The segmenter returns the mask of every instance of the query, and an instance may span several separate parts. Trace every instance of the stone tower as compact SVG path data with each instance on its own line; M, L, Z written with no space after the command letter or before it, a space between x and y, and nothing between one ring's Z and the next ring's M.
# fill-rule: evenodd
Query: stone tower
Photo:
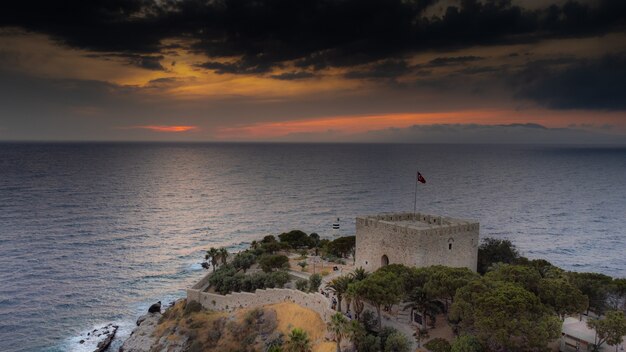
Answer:
M360 216L356 218L356 267L361 266L368 271L372 272L384 265L393 264L402 264L407 266L422 267L434 265L443 265L453 267L466 267L476 272L479 235L479 222L415 213L395 213L370 216Z

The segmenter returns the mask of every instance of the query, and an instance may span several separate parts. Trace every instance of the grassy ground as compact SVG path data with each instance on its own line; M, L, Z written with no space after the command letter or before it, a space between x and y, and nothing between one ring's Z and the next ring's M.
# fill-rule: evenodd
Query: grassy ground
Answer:
M335 344L331 341L326 341L326 326L319 315L313 311L293 303L288 302L265 306L261 308L240 310L232 313L207 311L194 303L188 304L184 300L177 303L164 314L154 333L157 343L157 350L168 350L173 347L189 346L189 352L238 351L263 351L269 343L282 335L284 341L291 330L296 327L301 328L307 332L311 340L314 352L331 352L335 350Z

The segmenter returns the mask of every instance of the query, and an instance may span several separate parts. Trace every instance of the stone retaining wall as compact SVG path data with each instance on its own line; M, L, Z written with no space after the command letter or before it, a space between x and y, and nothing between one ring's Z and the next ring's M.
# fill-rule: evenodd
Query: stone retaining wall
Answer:
M240 292L223 295L213 293L201 292L200 290L192 288L187 290L187 297L188 301L195 301L200 303L204 308L212 310L233 311L237 309L248 308L253 308L271 304L286 302L291 302L312 310L318 313L324 322L329 322L331 316L337 312L331 309L329 300L323 295L319 293L306 293L298 290L273 288L275 289L261 289L257 290L253 293L249 292Z

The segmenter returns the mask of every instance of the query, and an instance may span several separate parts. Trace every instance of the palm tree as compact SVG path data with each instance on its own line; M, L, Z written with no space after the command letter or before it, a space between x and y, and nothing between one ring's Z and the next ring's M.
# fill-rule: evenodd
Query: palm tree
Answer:
M362 297L358 293L356 285L350 284L347 289L345 293L346 301L350 300L354 309L354 318L358 320L361 314L364 309L364 303Z
M411 293L408 298L407 303L404 308L405 310L409 308L417 310L421 315L424 320L422 325L426 325L426 316L428 316L434 321L436 314L441 312L441 309L437 302L425 289L421 287L416 287Z
M338 313L342 311L341 306L343 296L347 289L349 284L351 281L350 277L346 276L340 276L327 283L325 287L335 293L337 297L337 301L338 303L337 308Z
M210 257L211 264L213 268L213 271L215 271L215 269L218 263L219 254L219 250L213 247L211 247L207 252L206 256L205 254L205 259L209 260Z
M308 336L307 332L299 328L294 328L288 336L289 340L285 343L285 352L310 352L312 349L311 342Z
M218 250L218 257L219 257L222 264L226 264L229 254L228 250L225 248L223 247Z
M351 273L349 274L353 281L361 281L365 279L369 274L369 272L365 271L365 269L361 267L360 267L356 269Z
M331 316L331 321L327 325L328 331L332 333L336 342L337 352L341 352L341 348L340 346L342 338L348 335L350 328L350 323L346 317L342 313L338 312Z

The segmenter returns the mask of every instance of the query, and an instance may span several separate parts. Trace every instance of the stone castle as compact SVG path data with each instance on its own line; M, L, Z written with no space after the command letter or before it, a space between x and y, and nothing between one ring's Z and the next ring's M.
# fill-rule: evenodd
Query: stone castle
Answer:
M361 266L368 271L372 272L381 267L389 264L403 264L407 266L424 267L434 265L443 265L453 267L466 267L476 272L477 267L478 246L479 238L479 223L470 221L418 213L395 213L369 216L361 216L356 218L356 266Z

